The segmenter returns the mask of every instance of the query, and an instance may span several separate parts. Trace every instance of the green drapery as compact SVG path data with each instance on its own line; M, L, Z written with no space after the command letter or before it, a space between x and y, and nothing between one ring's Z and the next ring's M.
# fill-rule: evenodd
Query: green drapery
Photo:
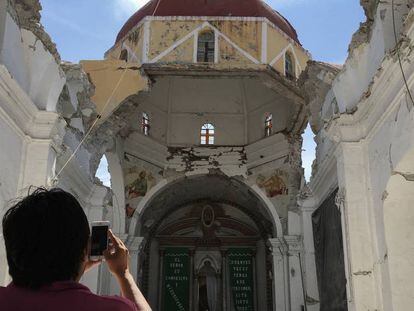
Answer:
M163 292L164 299L163 300L163 310L168 311L189 311L189 297L190 275L190 258L188 249L184 248L169 248L165 250L163 265L164 269L163 273L164 277Z
M230 280L230 286L232 293L234 307L236 311L254 311L253 280L253 256L250 249L229 249L228 254L228 261Z

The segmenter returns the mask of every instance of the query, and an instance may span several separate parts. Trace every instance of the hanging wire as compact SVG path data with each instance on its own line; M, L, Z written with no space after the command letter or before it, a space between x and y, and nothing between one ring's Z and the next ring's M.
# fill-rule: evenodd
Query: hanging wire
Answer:
M89 136L96 125L103 115L99 114L98 114L95 120L91 126L70 156L59 171L55 176L53 180L55 183L63 171L70 162L74 157L79 150L80 148ZM115 93L121 84L122 81L126 73L128 68L126 67L125 67L123 72L122 72L121 76L112 92L110 96L103 107L101 113L104 113L106 109L111 101Z
M393 29L396 47L397 55L400 68L405 85L411 101L414 107L414 100L407 81L406 76L404 72L402 62L400 50L400 44L398 43L398 39L396 27L395 14L395 5L394 0L392 0L391 4L392 6L392 11Z

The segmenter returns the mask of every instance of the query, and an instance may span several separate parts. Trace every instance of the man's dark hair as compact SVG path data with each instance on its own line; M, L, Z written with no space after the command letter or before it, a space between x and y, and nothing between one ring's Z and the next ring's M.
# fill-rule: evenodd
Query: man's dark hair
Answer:
M9 271L15 285L33 289L59 281L73 280L78 276L85 253L90 232L88 220L81 206L74 196L60 189L45 190L41 188L26 197L9 209L4 216L2 221Z

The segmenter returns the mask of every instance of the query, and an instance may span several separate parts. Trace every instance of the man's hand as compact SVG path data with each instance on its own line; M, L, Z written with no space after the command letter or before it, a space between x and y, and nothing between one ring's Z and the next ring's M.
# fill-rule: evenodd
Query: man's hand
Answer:
M122 296L128 299L134 303L139 311L151 311L151 308L140 291L132 276L129 271L129 252L127 248L124 244L119 238L115 236L110 229L108 232L108 237L110 238L111 242L108 249L104 252L104 256L106 260L109 269L112 274L114 274L120 286L121 290Z
M117 276L123 276L129 272L129 252L127 248L124 244L119 238L115 236L111 230L108 230L108 236L110 239L109 248L103 253L109 269L111 273Z
M96 266L100 265L102 261L101 260L97 261L93 261L88 258L85 264L85 266L84 273L85 273L91 270L92 269Z

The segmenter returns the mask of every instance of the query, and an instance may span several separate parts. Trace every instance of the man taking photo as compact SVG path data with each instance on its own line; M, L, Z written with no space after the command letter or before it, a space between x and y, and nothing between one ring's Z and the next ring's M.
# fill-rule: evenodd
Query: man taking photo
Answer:
M147 311L151 309L129 272L129 257L128 250L122 241L109 230L108 234L111 242L109 248L104 252L105 260L110 272L114 275L121 289L122 297L114 296L101 296L93 294L89 289L78 282L83 274L98 263L89 260L90 229L87 218L81 206L74 196L60 189L47 190L39 189L9 209L5 214L2 222L9 272L13 282L6 287L0 287L0 310L5 311L55 311L84 311L88 310L113 311Z

